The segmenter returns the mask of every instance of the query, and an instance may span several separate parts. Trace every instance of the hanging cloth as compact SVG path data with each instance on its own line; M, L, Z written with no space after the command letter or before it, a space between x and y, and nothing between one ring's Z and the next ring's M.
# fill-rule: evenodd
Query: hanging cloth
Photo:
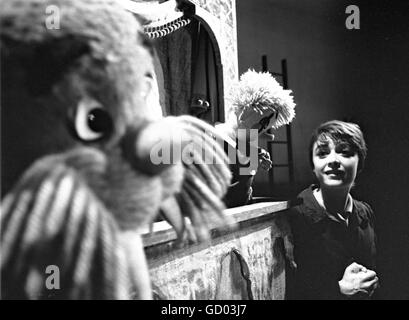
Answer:
M190 114L206 121L212 124L217 121L221 121L219 114L220 107L218 100L219 95L217 73L217 68L215 56L215 51L209 35L201 23L198 23L198 29L196 41L194 43L192 61L193 59L192 72L192 95L190 107Z

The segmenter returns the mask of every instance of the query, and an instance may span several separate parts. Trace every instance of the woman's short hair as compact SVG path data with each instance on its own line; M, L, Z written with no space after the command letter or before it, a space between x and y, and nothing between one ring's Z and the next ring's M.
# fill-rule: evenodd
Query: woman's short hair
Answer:
M359 158L358 167L358 171L362 170L363 168L367 152L367 148L362 131L358 125L354 123L340 121L338 120L331 120L320 125L315 129L312 135L309 146L309 158L311 167L314 168L312 157L313 153L313 148L314 144L318 141L326 141L329 139L333 140L335 144L342 142L347 143L350 148L357 153Z

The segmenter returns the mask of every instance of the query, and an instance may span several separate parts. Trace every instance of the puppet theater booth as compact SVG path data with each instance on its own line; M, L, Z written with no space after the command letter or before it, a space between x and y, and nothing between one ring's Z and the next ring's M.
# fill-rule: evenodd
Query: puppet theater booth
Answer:
M195 116L212 124L224 121L228 105L224 93L229 89L230 85L237 77L238 72L234 9L235 5L234 1L187 1L183 0L153 1L149 0L143 1L119 0L127 9L142 18L145 33L152 41L154 48L155 75L158 85L158 95L161 108L160 113L164 116L189 114Z
M286 201L253 204L225 210L225 214L238 224L235 229L213 230L210 243L186 244L181 247L175 232L166 221L157 222L144 231L143 238L149 266L155 299L202 299L206 300L223 299L285 299L285 291L287 256L291 253L290 232L285 213L291 204ZM229 90L233 82L238 80L237 38L235 9L236 5L235 0L218 0L172 1L122 1L128 10L144 18L144 31L153 41L155 47L156 73L162 115L172 115L191 114L212 124L217 121L223 122L227 115L230 107L225 95Z

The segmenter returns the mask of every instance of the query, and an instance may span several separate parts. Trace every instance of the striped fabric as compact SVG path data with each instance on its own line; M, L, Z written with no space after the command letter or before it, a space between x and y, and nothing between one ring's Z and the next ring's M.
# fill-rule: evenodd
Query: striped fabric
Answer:
M144 31L147 36L152 39L163 37L189 24L192 21L188 18L184 17L181 17L171 22L169 22L163 25L155 27L147 26L144 27Z
M105 208L73 170L63 165L58 165L47 168L36 164L25 175L13 191L7 195L1 205L1 287L2 299L126 299L132 296L126 256L118 238L118 229L114 220ZM52 274L46 273L48 266L56 266L59 270L59 283L55 282L51 289L47 287L47 280Z

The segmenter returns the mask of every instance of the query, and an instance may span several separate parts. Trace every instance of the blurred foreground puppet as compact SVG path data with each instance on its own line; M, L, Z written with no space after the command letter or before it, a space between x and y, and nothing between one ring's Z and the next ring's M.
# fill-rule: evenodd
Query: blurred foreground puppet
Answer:
M115 1L103 0L10 0L1 2L0 16L1 64L1 148L1 298L7 299L152 299L148 267L140 232L161 212L182 239L188 234L192 240L209 240L209 228L225 224L222 198L226 191L231 177L224 151L208 133L217 136L214 128L199 120L188 116L162 118L157 121L150 121L150 96L154 86L151 48L137 19ZM46 29L47 6L58 7L61 16L58 29ZM181 149L199 143L201 148L189 148L190 163L182 163L180 153L172 153L175 148ZM204 164L200 150L211 149L218 161L214 164ZM169 151L175 157L168 161L156 161L151 154L158 145L163 147L155 154L160 158ZM58 286L49 283L50 266L59 270Z
M291 95L292 91L284 89L269 72L258 72L251 69L241 75L240 80L232 89L230 96L233 107L234 116L225 123L216 125L217 129L225 135L225 149L229 156L230 166L233 175L232 182L224 200L228 208L247 204L252 198L252 184L259 164L263 170L270 170L272 164L269 153L258 145L258 138L265 134L270 139L274 139L274 135L266 132L270 129L277 129L290 123L295 118L295 104Z

